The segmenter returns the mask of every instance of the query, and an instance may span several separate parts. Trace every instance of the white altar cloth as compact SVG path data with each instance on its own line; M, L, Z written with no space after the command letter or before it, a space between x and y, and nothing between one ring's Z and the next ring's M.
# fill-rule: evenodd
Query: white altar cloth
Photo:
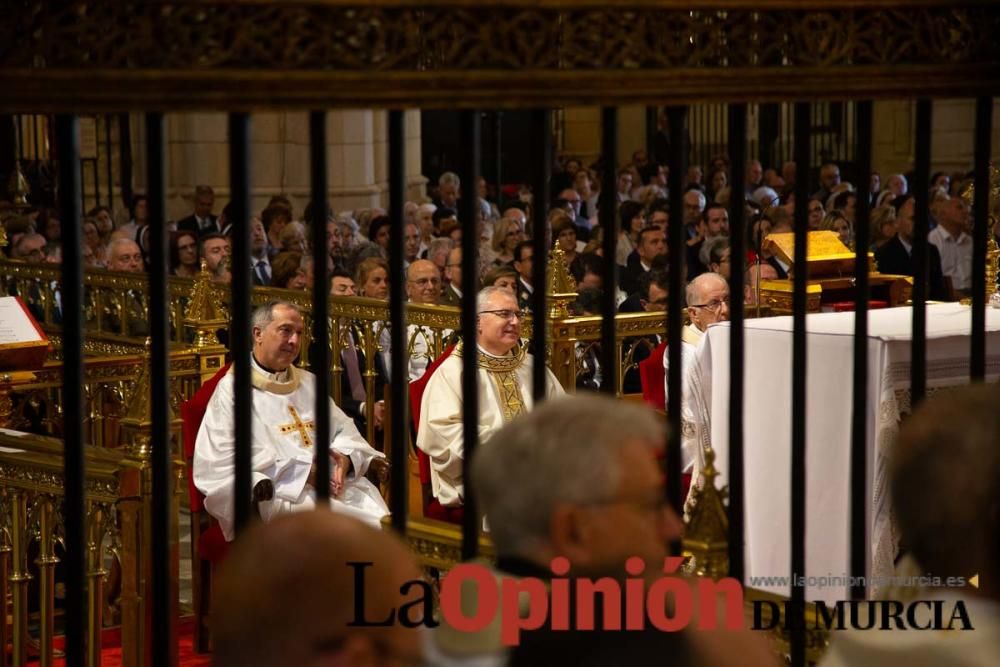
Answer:
M747 320L745 334L744 470L745 488L745 569L747 586L789 596L789 582L752 580L758 577L788 577L790 573L790 516L792 316ZM849 598L849 496L854 313L822 313L807 315L806 576L844 577L843 584L806 586L806 600L831 601ZM891 575L898 539L891 525L885 476L886 452L896 436L900 415L909 412L911 309L904 307L869 311L868 483L870 544L868 579L869 595L879 592L873 581ZM956 303L927 306L927 380L928 396L937 388L968 383L969 370L971 308ZM728 484L729 336L729 322L710 326L698 350L703 399L711 410L711 442L717 454L718 486ZM987 309L986 374L988 381L1000 378L1000 310Z

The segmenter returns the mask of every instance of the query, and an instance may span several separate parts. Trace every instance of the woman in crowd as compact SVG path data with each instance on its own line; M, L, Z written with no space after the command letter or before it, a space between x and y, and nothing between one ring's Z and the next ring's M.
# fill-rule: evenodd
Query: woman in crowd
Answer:
M494 266L509 264L513 261L513 253L519 243L525 239L518 221L512 218L501 218L496 224L495 232L492 239L492 249L495 254L495 258L492 264Z
M188 231L181 231L175 237L171 249L171 260L172 274L179 277L194 278L200 270L199 263L198 238L194 232Z
M615 259L618 265L625 266L629 256L636 248L639 234L645 226L645 217L641 205L632 201L625 201L619 208L619 215L621 223L621 230L616 247Z
M380 258L371 257L363 260L358 264L356 282L359 296L383 300L387 300L389 296L388 269L388 263Z
M271 262L273 287L291 289L306 289L309 285L302 261L303 253L286 251L278 254Z
M85 249L89 250L90 264L87 265L94 268L104 268L106 261L106 246L102 243L96 220L90 217L83 219L82 228L84 245Z

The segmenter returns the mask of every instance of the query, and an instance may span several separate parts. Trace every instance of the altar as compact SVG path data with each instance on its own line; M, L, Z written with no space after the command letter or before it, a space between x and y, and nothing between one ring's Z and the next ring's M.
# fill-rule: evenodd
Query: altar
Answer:
M783 595L791 595L787 581L757 579L790 576L790 497L792 374L792 316L747 320L745 332L744 472L745 494L745 569L747 586ZM806 577L829 577L832 584L806 587L806 600L849 600L849 501L854 312L811 314L807 318ZM887 450L894 441L901 416L910 412L910 375L911 307L876 310L869 312L869 357L867 443L869 556L867 578L869 596L879 592L873 581L892 574L898 539L891 524L886 474ZM927 306L927 396L945 387L969 383L971 308L950 302ZM728 483L729 340L731 328L728 322L710 326L699 351L704 402L711 410L711 439L722 486ZM1000 376L1000 310L986 310L986 378L993 382Z

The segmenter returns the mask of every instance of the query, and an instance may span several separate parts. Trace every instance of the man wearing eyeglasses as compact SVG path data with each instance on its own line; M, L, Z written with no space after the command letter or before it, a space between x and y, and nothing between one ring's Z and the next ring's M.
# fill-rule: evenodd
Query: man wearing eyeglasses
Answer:
M419 259L410 264L406 273L406 289L409 302L415 304L439 305L441 295L441 272L435 264L429 260ZM437 331L426 327L412 324L408 326L407 341L411 341L409 352L409 382L421 378L431 360ZM439 333L446 339L454 333L448 328Z
M697 480L699 471L704 466L704 450L709 444L709 418L706 407L700 399L701 393L700 377L697 368L697 355L704 332L712 324L729 320L729 287L727 281L717 273L702 273L689 283L686 291L688 323L681 331L682 387L682 472L692 473L692 480ZM666 408L669 403L669 349L664 351L665 386ZM696 486L692 483L691 490Z
M534 359L520 339L524 312L519 309L516 296L508 289L497 287L486 287L477 294L477 324L479 415L479 439L482 444L497 430L532 408L532 367ZM432 493L442 506L457 507L464 505L463 469L463 400L461 382L463 364L462 355L467 353L460 343L455 350L434 372L428 381L422 397L417 446L430 457ZM563 389L551 371L546 369L546 397L562 395Z

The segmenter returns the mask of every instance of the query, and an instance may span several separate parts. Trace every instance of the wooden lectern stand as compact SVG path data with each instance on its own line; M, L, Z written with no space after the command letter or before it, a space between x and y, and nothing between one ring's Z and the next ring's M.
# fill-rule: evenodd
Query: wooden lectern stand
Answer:
M854 283L855 254L841 242L835 231L810 231L808 237L807 260L807 312L816 312L853 309L853 304L858 298ZM764 254L776 257L789 267L787 279L762 280L760 284L761 305L770 307L774 315L792 314L794 263L794 232L767 235L763 243ZM912 296L912 277L878 273L875 267L873 253L868 253L870 301L872 307L892 307L906 304Z

